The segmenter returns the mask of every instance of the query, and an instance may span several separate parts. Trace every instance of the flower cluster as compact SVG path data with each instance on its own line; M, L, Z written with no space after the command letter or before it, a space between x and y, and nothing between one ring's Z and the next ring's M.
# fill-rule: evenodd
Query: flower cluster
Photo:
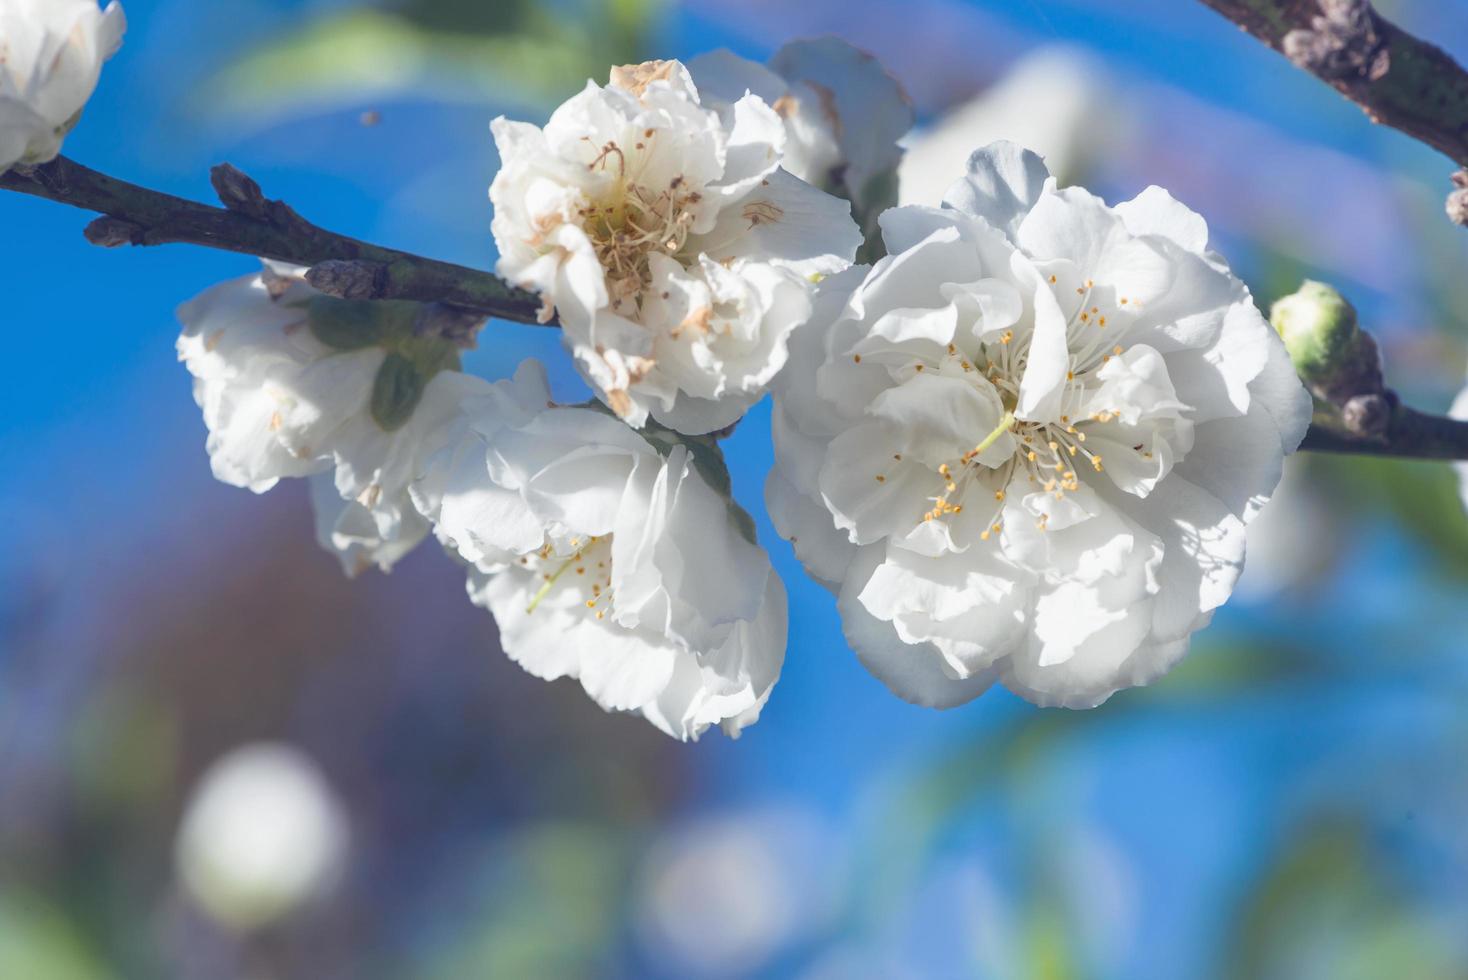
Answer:
M798 333L774 428L778 465L767 489L771 514L812 573L837 591L847 637L867 666L903 698L940 707L967 701L997 679L1041 705L1092 706L1122 687L1146 683L1173 664L1232 589L1243 562L1245 525L1269 497L1308 423L1311 406L1281 343L1220 257L1208 250L1204 221L1157 187L1114 209L1080 189L1058 190L1037 155L1003 142L977 152L942 208L900 207L881 217L889 255L865 275L830 279L822 313Z
M457 371L457 351L445 341L418 337L413 328L417 304L351 302L320 295L301 279L300 270L268 263L261 273L218 285L180 308L179 356L194 378L194 394L210 433L207 445L216 478L261 494L287 477L311 477L322 542L339 555L349 575L375 565L385 571L426 536L430 527L409 503L409 483L420 472L431 436L459 412L464 397L483 382Z
M608 709L635 710L677 738L693 739L714 723L733 735L756 718L780 672L785 644L786 595L764 552L750 540L747 520L727 498L721 459L712 441L683 443L664 431L663 446L598 410L554 407L541 367L528 361L512 380L492 382L458 371L457 350L445 340L418 336L418 304L344 301L317 293L291 268L268 263L261 273L214 287L180 309L179 356L189 370L209 434L207 446L218 479L263 493L285 477L309 477L320 541L352 576L373 565L385 571L433 532L469 569L469 594L495 614L505 652L539 677L579 676L591 696Z
M495 383L460 371L460 342L430 328L428 308L413 302L350 302L317 293L298 269L278 265L215 288L183 307L179 355L193 375L217 477L260 493L286 477L309 477L320 539L351 575L373 565L385 571L431 534L465 568L470 598L495 616L505 653L539 678L575 677L604 709L636 712L673 737L692 740L714 725L733 736L759 716L783 667L787 621L786 593L733 494L717 438L773 386L776 465L765 493L771 519L810 573L836 593L847 637L863 663L903 698L940 708L966 702L997 680L1043 705L1088 706L1166 671L1232 590L1244 557L1244 528L1270 496L1310 417L1310 404L1281 342L1209 241L1203 220L1156 187L1114 209L1081 189L1058 189L1037 155L1006 143L979 150L941 208L888 208L880 217L881 242L865 241L857 226L889 201L911 111L898 86L869 57L828 39L787 46L764 67L727 54L617 68L560 106L543 128L498 118L492 128L504 165L491 186L500 275L539 294L599 403L557 405L536 362ZM863 244L877 264L852 265Z
M556 110L544 128L499 118L492 127L503 164L491 187L499 275L544 297L546 318L555 313L584 378L618 415L639 428L650 418L687 433L712 432L732 424L758 398L784 363L788 335L809 316L811 279L849 266L862 240L846 204L779 169L787 141L781 116L756 94L746 94L721 113L705 106L685 66L671 60L615 69L607 86L592 84Z
M73 128L99 80L102 64L119 49L126 24L121 5L113 1L102 11L94 0L0 0L0 174L16 164L44 164L57 156L67 133Z

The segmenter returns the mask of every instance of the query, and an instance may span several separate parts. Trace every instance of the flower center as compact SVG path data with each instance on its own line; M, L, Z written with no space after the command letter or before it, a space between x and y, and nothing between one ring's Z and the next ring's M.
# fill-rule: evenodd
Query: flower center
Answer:
M611 539L609 535L572 537L563 542L547 541L539 551L520 557L519 562L524 570L539 580L540 584L527 606L526 613L531 615L556 589L571 589L579 594L578 601L599 620L604 618L612 596L611 576L612 572Z
M1113 421L1119 414L1113 409L1086 412L1101 381L1097 376L1102 367L1125 350L1117 341L1123 331L1114 324L1108 333L1108 316L1093 300L1094 282L1088 280L1077 291L1082 300L1067 325L1068 361L1058 420L1045 422L1017 419L1014 414L1029 356L1031 336L1017 338L1013 330L1005 330L995 343L980 343L971 355L950 343L946 359L934 365L940 373L952 373L955 367L963 373L981 376L997 391L1005 410L996 427L958 458L937 468L943 482L942 491L928 499L932 506L921 515L926 523L962 514L967 506L981 506L988 500L991 509L978 534L983 541L1002 530L1003 504L1015 480L1020 478L1059 501L1081 488L1078 472L1084 466L1098 473L1104 470L1102 455L1086 447L1086 428ZM999 465L978 459L1007 433L1014 438L1015 452ZM1133 450L1150 460L1150 447L1139 443ZM1036 523L1042 531L1047 527L1048 515L1041 514ZM1117 305L1134 308L1137 304L1122 296ZM919 373L931 365L919 364L915 368Z
M650 255L657 251L673 257L683 249L695 218L693 208L702 200L702 194L690 189L683 175L675 175L660 185L644 181L650 145L659 131L647 129L633 146L632 157L615 141L607 141L587 169L613 172L615 179L604 194L578 211L583 229L590 239L604 273L613 310L621 315L634 315L640 311L642 297L651 282Z

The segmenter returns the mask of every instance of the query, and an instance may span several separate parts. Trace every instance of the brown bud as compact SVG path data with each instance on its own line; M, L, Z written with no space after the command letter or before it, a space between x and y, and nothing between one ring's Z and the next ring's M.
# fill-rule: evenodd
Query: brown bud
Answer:
M1446 211L1450 219L1456 224L1468 226L1468 169L1458 171L1452 175L1452 181L1455 186L1455 190L1449 194L1446 200Z
M101 216L84 228L84 235L91 244L106 248L113 248L125 245L142 244L145 231L143 227L135 223L110 216Z
M308 270L305 276L306 280L312 287L325 294L346 300L364 300L381 298L385 286L386 268L380 263L363 260L327 260L317 264Z
M1389 425L1392 413L1392 403L1386 394L1365 394L1350 398L1341 409L1341 419L1347 430L1358 436L1369 438L1378 438L1385 435Z
M264 218L267 203L260 185L252 178L229 163L222 163L212 168L210 173L211 183L218 197L226 209L258 218Z

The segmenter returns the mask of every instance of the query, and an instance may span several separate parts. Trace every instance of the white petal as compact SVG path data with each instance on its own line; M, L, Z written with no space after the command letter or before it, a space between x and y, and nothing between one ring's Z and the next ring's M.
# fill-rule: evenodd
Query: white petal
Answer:
M1038 155L1011 142L999 141L975 151L968 160L967 175L949 188L943 200L945 206L982 218L1011 237L1053 181L1043 161Z
M1229 599L1242 568L1246 543L1243 523L1216 497L1174 473L1143 501L1126 494L1116 494L1111 503L1161 540L1165 554L1156 576L1165 584L1154 604L1152 632L1153 640L1165 642L1181 639L1204 623L1209 613Z
M747 94L754 94L772 107L789 88L786 82L764 65L743 58L726 49L719 49L696 57L687 62L687 67L697 86L702 102L726 103L731 107Z
M778 468L771 471L766 483L765 499L770 518L778 534L789 542L808 574L828 589L837 590L856 551L846 534L837 529L820 498L798 491Z
M1117 205L1114 210L1122 218L1130 232L1135 235L1159 235L1198 255L1203 255L1207 250L1209 234L1206 219L1179 202L1163 188L1154 185L1148 187L1132 200Z
M1460 420L1468 420L1468 388L1466 388L1456 398L1450 409L1450 417ZM1459 477L1460 485L1460 492L1465 510L1468 511L1468 462L1460 462L1454 464Z
M860 597L882 560L883 548L878 545L860 549L838 596L838 608L841 614L843 633L865 667L896 695L914 704L937 708L948 708L963 704L980 695L993 684L997 670L980 671L966 678L956 678L939 650L931 644L907 644L899 637L893 623L879 619L869 612Z
M384 539L371 510L354 500L344 499L337 490L334 480L329 474L323 473L308 480L316 527L317 542L326 550L337 556L346 575L353 577L374 566L385 572L426 538L430 529L428 522L416 513L407 515L398 534L391 539Z
M873 203L871 183L895 169L902 156L898 142L911 129L914 119L913 107L897 81L884 71L875 58L835 36L789 42L771 57L770 67L797 91L811 91L836 139L846 171L843 178L860 207L868 207ZM822 175L811 174L813 182Z
M885 559L878 565L859 593L860 602L875 618L892 623L899 639L914 646L929 643L943 656L949 672L963 679L982 673L1022 644L1028 623L1025 607L1029 581L1018 569L1003 560L995 547L975 547L965 552L937 557L919 556L899 547L888 547Z
M723 209L710 232L690 240L689 248L722 263L740 257L781 265L802 276L837 273L851 265L862 242L861 233L852 219L849 204L802 181L780 169L766 176L746 195Z

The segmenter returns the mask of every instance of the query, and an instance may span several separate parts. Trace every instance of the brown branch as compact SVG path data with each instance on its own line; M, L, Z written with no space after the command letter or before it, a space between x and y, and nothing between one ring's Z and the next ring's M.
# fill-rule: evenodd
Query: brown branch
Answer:
M1371 437L1354 434L1345 427L1317 416L1300 448L1306 450L1335 453L1435 460L1468 460L1468 422L1424 413L1399 405L1395 409L1385 430L1380 436Z
M1437 149L1463 167L1468 167L1468 73L1446 52L1400 29L1378 15L1367 0L1200 0L1358 104L1374 122L1391 126Z
M267 200L254 180L228 164L215 167L210 179L225 208L212 207L117 180L62 157L37 167L18 167L0 176L0 187L103 214L85 229L88 240L103 247L188 243L309 267L308 280L321 291L353 299L401 299L443 304L485 316L535 324L542 304L534 295L515 288L490 273L378 246L329 232L309 223L283 202Z

